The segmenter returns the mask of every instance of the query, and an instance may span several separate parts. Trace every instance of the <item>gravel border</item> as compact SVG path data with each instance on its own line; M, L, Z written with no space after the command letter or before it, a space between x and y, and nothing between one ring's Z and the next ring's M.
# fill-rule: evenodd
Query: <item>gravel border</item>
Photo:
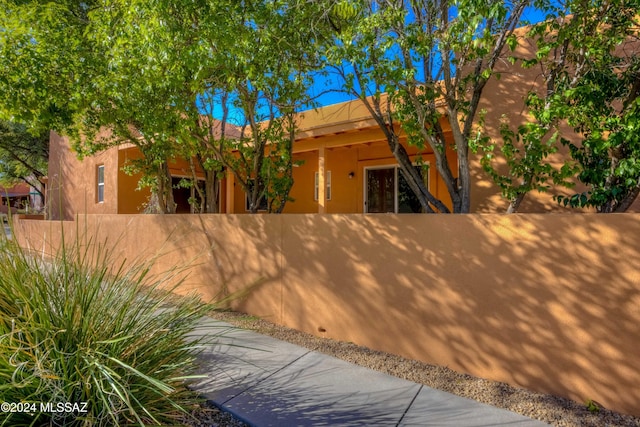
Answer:
M259 318L241 313L215 311L211 317L231 324L285 341L390 375L518 413L531 418L559 427L640 427L640 418L617 413L601 407L597 412L590 412L585 404L556 396L533 392L528 390L516 388L505 383L491 381L456 372L446 367L431 365L391 354L373 350L350 343L315 336L269 322ZM203 423L189 424L193 426L241 427L246 425L229 414L216 408L202 408L203 414L194 413Z
M214 406L207 404L203 404L202 406L193 410L189 415L184 417L181 421L184 425L191 427L249 427L248 425L234 417L233 415Z

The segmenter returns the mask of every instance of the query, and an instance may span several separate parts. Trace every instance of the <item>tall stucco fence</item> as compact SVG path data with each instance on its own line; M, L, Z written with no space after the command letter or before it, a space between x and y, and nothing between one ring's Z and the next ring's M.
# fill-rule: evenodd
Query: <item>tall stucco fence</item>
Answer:
M115 256L129 260L157 257L156 268L164 270L176 265L188 268L180 292L197 291L206 301L234 293L234 309L317 335L347 341L533 390L565 396L581 402L591 398L611 409L640 416L640 214L603 215L526 214L521 215L93 215L66 222L17 220L14 234L22 245L47 254L59 245L63 228L68 242L77 234L116 246Z

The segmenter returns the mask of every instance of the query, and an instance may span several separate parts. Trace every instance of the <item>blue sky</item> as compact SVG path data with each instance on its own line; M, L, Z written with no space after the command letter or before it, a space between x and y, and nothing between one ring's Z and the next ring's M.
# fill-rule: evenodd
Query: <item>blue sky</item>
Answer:
M318 102L319 106L323 106L330 105L354 99L353 97L345 93L335 92L329 92L323 94L316 98L316 102ZM533 7L527 7L523 13L522 20L526 23L538 23L545 19L545 14L539 10ZM327 83L326 79L321 76L317 76L315 84L311 89L312 93L317 94L326 91Z
M336 88L340 87L341 82L338 76L332 76L326 77L318 73L314 80L314 83L310 90L311 94L316 96L315 101L319 107L330 105L354 99L354 96L336 90L328 91L330 87ZM528 7L523 13L522 20L525 23L536 23L542 21L545 17L544 13L532 7ZM232 107L232 112L228 120L238 125L241 125L242 115L240 111L234 111ZM219 119L222 117L221 109L216 108L214 112L214 116Z

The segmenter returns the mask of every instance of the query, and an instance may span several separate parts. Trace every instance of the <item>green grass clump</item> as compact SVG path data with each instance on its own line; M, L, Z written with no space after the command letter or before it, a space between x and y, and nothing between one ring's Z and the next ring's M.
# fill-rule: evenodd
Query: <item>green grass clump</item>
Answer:
M9 426L30 425L98 426L103 425L159 425L176 424L198 401L197 396L186 387L195 369L195 359L200 343L186 338L208 308L196 298L182 298L157 289L163 280L149 278L149 266L114 266L108 251L99 245L74 243L53 257L45 259L34 256L5 238L0 243L0 401L16 404L32 403L37 406L14 406L19 412L0 412L0 424ZM60 412L41 412L40 404L79 404L74 407L67 406Z

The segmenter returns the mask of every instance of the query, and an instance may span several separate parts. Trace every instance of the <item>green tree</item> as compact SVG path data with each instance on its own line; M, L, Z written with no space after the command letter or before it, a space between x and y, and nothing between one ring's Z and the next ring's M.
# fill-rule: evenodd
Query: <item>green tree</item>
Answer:
M313 4L294 1L266 1L250 2L221 1L216 4L215 19L202 19L212 14L206 6L190 4L178 5L170 1L171 7L179 8L181 12L170 12L171 17L181 17L174 21L177 34L189 34L195 27L199 43L192 43L180 53L192 59L197 71L192 83L197 86L196 95L187 97L193 122L198 121L201 125L189 127L182 138L194 141L196 157L205 160L201 165L216 175L222 166L230 171L247 194L250 213L256 213L264 204L269 212L283 212L292 184L292 151L296 128L294 113L311 102L306 91L311 83L310 75L319 64L311 30L306 30Z
M36 190L44 201L44 195L41 180L47 173L49 141L49 132L43 132L35 135L28 132L26 126L6 121L0 121L0 181L4 186L9 186L21 181L26 183Z
M478 136L475 142L482 153L480 160L481 166L499 187L502 195L509 203L506 213L516 213L528 193L532 191L543 193L547 192L554 186L574 187L575 183L572 179L577 174L577 168L574 162L568 160L559 167L553 160L553 155L557 153L563 140L559 128L550 122L549 117L545 118L534 112L533 116L539 120L521 125L514 131L508 121L502 120L500 127L501 141L494 141L484 133ZM535 96L530 96L524 104L529 105L536 100ZM506 163L504 168L497 166L500 162ZM482 120L479 127L484 128Z
M145 174L141 185L151 185L153 197L150 211L172 213L174 208L168 162L172 157L181 156L191 159L206 172L205 192L192 178L194 189L208 212L217 211L215 186L223 167L231 170L250 197L251 212L255 212L262 200L266 200L270 211L279 212L284 208L292 183L292 142L295 136L294 112L307 103L308 71L317 65L313 40L304 29L309 17L305 2L272 0L249 2L218 0L210 2L138 1L105 0L98 3L51 2L43 5L38 2L10 2L5 0L14 19L6 19L4 51L22 60L21 75L29 75L40 63L51 64L52 73L62 75L62 83L43 78L30 105L37 106L40 98L67 99L65 119L58 122L41 119L44 123L70 136L80 155L92 154L108 147L126 142L136 145L145 157L128 168ZM19 109L20 102L6 104L5 110L15 114L29 110L33 117L42 117L46 111L34 107ZM61 74L67 68L57 62L57 51L67 44L71 46L67 53L70 72ZM236 117L225 116L221 133L219 114L220 107L237 113ZM205 102L219 99L220 92L226 100L214 108L206 109ZM6 81L19 78L9 65L4 72ZM26 100L19 87L7 84L6 89Z
M335 41L328 49L327 56L343 80L345 90L362 100L382 130L408 184L419 199L424 212L451 212L444 200L436 198L427 188L418 168L414 168L405 148L400 142L400 128L407 132L409 144L434 153L436 170L447 188L454 213L469 212L471 199L470 146L474 139L474 128L479 119L478 110L485 86L505 48L514 42L513 30L518 26L522 12L529 2L524 0L512 2L477 0L399 0L389 1L367 0L350 2L341 0L334 4L327 18L335 33ZM453 166L450 149L456 150L457 170ZM449 144L444 123L449 126L453 141Z
M639 0L588 1L574 0L548 9L553 18L533 26L527 36L536 42L537 52L534 58L517 58L524 67L536 67L541 70L544 87L529 94L527 105L533 120L515 131L505 128L501 154L506 156L510 170L506 175L497 171L493 163L495 145L490 145L484 161L485 167L499 184L505 197L510 201L510 211L515 211L527 193L532 190L545 191L553 184L571 186L567 178L574 177L587 186L587 191L567 196L558 196L557 201L566 206L595 208L599 212L619 212L627 210L640 191L640 100L640 44L638 38L640 27L637 13L640 8ZM545 160L549 154L555 153L561 145L568 146L570 158L561 166L553 166ZM573 131L562 133L563 126Z
M152 213L175 213L176 207L173 197L172 179L169 168L169 160L184 152L183 143L176 137L185 120L184 106L179 96L189 82L188 69L180 62L171 61L178 56L162 57L171 47L179 51L184 40L173 40L161 15L153 7L153 2L125 2L108 0L90 12L83 42L90 45L92 51L100 52L99 67L95 68L92 79L79 88L83 95L72 131L74 147L81 155L90 155L115 145L131 143L139 149L143 157L126 165L126 171L143 173L139 185L151 187L151 197L145 212Z
M94 8L96 2L91 0L78 2L72 0L51 2L0 0L0 87L0 91L3 95L0 107L0 118L26 124L29 128L44 132L53 129L59 131L67 130L73 122L73 117L77 110L77 103L82 96L82 91L77 90L92 72L98 58L91 50L89 45L83 42L83 35L90 11Z

